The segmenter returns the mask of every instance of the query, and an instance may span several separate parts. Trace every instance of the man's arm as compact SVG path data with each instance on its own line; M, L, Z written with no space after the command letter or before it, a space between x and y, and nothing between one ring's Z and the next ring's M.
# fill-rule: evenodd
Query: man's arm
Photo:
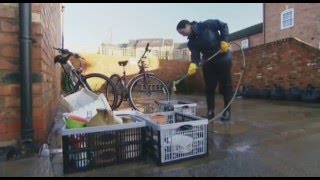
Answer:
M200 50L196 47L193 46L188 43L188 47L191 53L191 63L196 63L194 64L199 65L200 59L201 61L200 56Z
M203 22L206 23L211 30L214 31L219 30L220 32L221 37L221 41L225 41L227 42L229 41L228 37L229 35L229 31L227 23L225 23L219 20L215 19L216 20L207 20Z

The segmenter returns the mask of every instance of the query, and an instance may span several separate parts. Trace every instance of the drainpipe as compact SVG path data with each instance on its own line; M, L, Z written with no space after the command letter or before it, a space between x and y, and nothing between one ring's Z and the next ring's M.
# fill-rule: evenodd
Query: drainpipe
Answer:
M263 36L264 42L264 46L266 43L266 34L265 30L266 26L265 23L266 25L265 19L266 21L265 15L265 11L266 7L265 9L265 3L263 3L263 34L264 38Z
M31 16L32 14L32 8L31 3L19 3L19 38L20 44L19 42L20 50L20 73L21 71L20 80L20 85L21 101L20 105L21 109L21 138L22 142L33 142L34 137L33 122L32 109L33 111L32 98L32 81L31 77L32 69L31 71L32 48L31 44L33 40L31 36L32 30L31 24L32 22Z

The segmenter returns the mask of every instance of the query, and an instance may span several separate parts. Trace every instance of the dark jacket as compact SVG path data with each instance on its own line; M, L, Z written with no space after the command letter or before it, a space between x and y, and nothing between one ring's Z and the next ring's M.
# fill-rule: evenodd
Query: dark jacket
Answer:
M191 28L193 32L188 38L189 39L188 46L191 52L191 62L198 64L199 64L201 57L200 58L200 53L204 54L203 55L202 59L206 59L215 53L219 50L220 50L220 41L224 41L228 42L228 38L229 32L227 24L219 20L214 19L216 20L207 20L203 22L192 22L191 24Z

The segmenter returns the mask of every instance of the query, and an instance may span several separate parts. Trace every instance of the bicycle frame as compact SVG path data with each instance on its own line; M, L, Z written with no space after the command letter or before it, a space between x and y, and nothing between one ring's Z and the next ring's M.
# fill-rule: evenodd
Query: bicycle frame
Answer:
M66 65L69 67L70 71L68 71L64 65L60 63L61 67L62 67L64 72L67 77L68 85L71 85L72 91L72 93L75 89L75 87L78 81L85 87L83 88L89 89L89 85L82 80L83 76L73 65L69 59L71 56L72 55L67 55L66 60L67 58ZM76 77L77 81L74 81L74 77L73 79L72 76Z
M119 94L118 92L118 96L120 96L120 101L117 102L117 107L119 107L120 106L122 101L125 100L125 101L129 100L130 106L134 108L134 109L138 109L135 103L132 98L132 89L138 85L139 85L138 88L141 87L140 91L144 92L149 98L151 96L154 88L158 88L162 90L165 95L169 98L168 94L169 94L168 90L164 82L163 82L153 73L151 73L146 70L147 66L146 62L145 64L146 53L152 51L148 49L149 43L148 43L146 47L144 52L137 63L139 70L138 74L134 75L129 81L126 80L126 76L125 65L126 65L128 61L119 61L119 65L124 67L123 68L123 75L121 76L114 74L110 77L115 77L117 82L120 86L121 84L121 90ZM154 81L159 83L163 86L152 86L154 85ZM134 84L138 82L140 83L138 84ZM149 78L151 82L149 82ZM164 86L165 88L162 87Z
M134 79L140 75L141 74L145 75L144 76L144 83L148 82L147 81L147 75L149 74L153 74L155 73L150 73L147 71L146 70L147 66L146 66L144 58L146 58L146 53L152 51L148 49L148 44L146 48L146 49L142 56L140 58L138 62L137 62L139 69L139 70L138 74L137 74L130 79L128 83L126 83L126 74L124 69L123 76L122 75L121 79L123 82L123 84L125 88L125 98L127 95L127 91L128 87ZM150 93L149 87L148 89L149 93Z

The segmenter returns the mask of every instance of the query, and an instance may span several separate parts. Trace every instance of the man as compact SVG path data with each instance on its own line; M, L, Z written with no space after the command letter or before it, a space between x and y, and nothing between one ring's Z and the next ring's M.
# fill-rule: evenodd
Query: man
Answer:
M187 20L182 20L178 23L177 27L177 31L182 35L188 37L188 47L191 52L191 62L188 71L188 75L192 75L195 74L201 59L200 52L202 55L202 59L205 60L220 50L220 53L211 60L206 62L203 66L203 73L204 77L206 98L207 106L207 118L211 120L214 116L215 104L215 92L218 81L224 98L224 102L225 108L230 101L231 101L233 93L232 84L231 70L232 66L232 54L229 48L228 38L229 32L227 24L217 19L213 20L210 19L203 22L190 22ZM230 106L223 114L221 118L222 121L226 121L230 120L231 114L231 110Z

